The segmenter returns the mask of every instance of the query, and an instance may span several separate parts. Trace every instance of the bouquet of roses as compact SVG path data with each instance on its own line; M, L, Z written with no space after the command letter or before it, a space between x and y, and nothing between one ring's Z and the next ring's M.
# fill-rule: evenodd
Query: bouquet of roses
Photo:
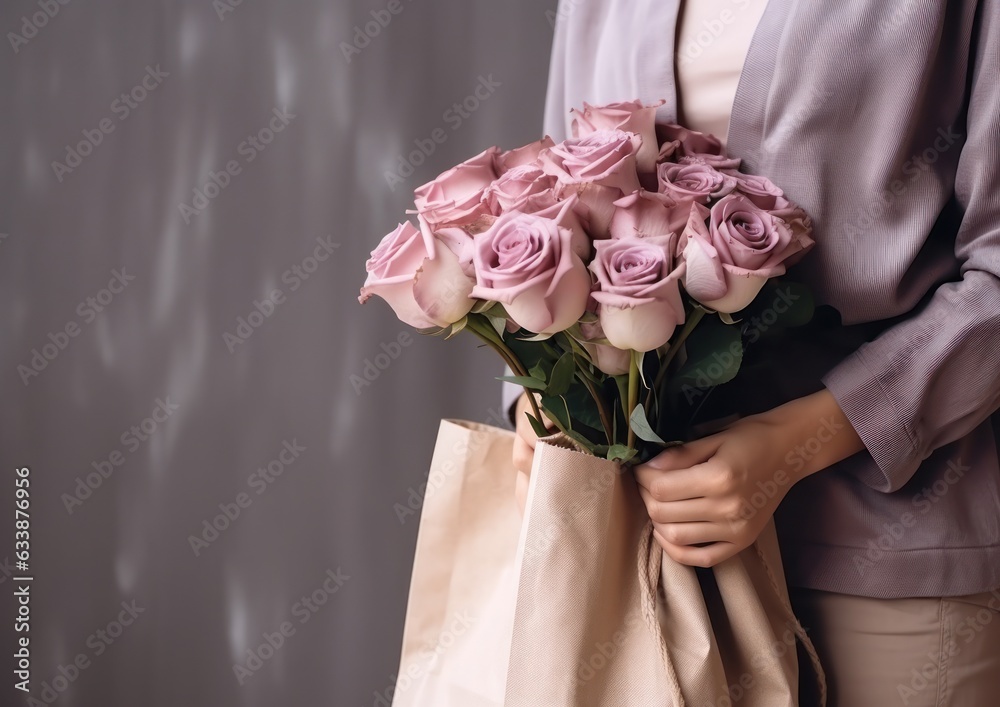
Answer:
M466 329L498 352L513 374L502 378L531 392L531 424L539 435L548 435L542 416L589 453L623 463L643 461L689 435L693 399L704 401L704 391L731 380L738 374L749 323L774 298L775 278L784 274L786 265L812 246L810 219L766 177L740 173L740 160L727 156L714 136L655 122L656 106L636 101L574 111L572 137L558 144L548 138L505 153L494 146L414 191L418 228L407 221L386 236L370 256L361 303L376 295L387 301L400 320L424 332L451 336ZM811 297L786 297L781 311L785 325L803 324L811 315Z

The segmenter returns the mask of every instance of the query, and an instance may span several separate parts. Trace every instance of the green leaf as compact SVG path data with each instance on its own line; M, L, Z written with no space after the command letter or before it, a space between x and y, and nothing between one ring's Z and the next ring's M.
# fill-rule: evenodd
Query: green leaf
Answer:
M521 341L532 342L539 342L546 341L552 337L552 334L536 334L529 337L519 337Z
M564 431L568 431L572 430L572 424L568 406L565 399L560 396L543 396L541 400L542 406L545 411L553 420L557 421Z
M659 354L654 350L641 355L639 369L642 379L643 384L648 390L655 380L660 366Z
M546 389L546 385L544 381L540 381L535 378L527 376L501 376L496 378L498 380L515 384L529 389L543 391Z
M706 318L692 333L686 343L687 360L672 378L671 385L678 389L685 385L701 388L713 387L733 380L739 371L743 356L742 338L739 326L727 325L717 318Z
M496 332L501 338L506 330L507 319L501 316L495 316L491 314L485 314Z
M749 331L757 330L758 336L777 333L786 328L805 325L812 319L815 309L815 302L811 291L803 284L780 279L775 279L768 282L748 308L740 313Z
M586 386L576 381L564 396L570 411L571 418L576 421L599 432L602 439L604 437L603 426L597 406ZM610 402L604 399L605 409L610 409ZM595 390L600 397L601 391L595 387Z
M537 437L546 437L552 434L552 432L546 428L544 424L533 416L530 412L524 412L528 419L534 432Z
M514 336L509 335L503 340L514 353L519 361L525 368L525 370L530 370L537 365L546 361L545 352L542 345L536 343L523 341Z
M560 357L553 367L549 378L549 382L545 392L547 396L560 396L565 394L568 390L573 380L576 368L575 363L575 359L572 353L567 352Z
M645 441L663 445L666 444L652 428L646 416L645 408L641 403L636 406L631 416L630 423L631 428L639 438Z
M538 380L543 382L547 382L548 377L546 372L540 362L539 362L529 370L529 375L534 378Z
M610 447L605 455L608 460L624 463L629 461L638 453L637 450L621 444L617 444Z
M445 340L449 339L461 332L464 328L465 329L468 323L468 317L463 317L462 319L455 323L451 325L450 332L446 335Z
M564 433L583 447L588 450L589 453L596 456L596 445L581 434L571 430L568 430Z
M424 335L432 336L436 336L440 335L448 330L448 328L432 327L427 328L420 328L416 329L419 334Z
M650 385L647 384L643 369L644 353L632 350L630 354L639 373L640 379L643 386L648 389Z

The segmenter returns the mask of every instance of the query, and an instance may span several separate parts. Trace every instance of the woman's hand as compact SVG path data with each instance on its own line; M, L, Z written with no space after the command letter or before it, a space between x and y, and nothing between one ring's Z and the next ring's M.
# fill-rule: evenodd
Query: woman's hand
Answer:
M531 409L528 394L524 392L518 400L515 409L515 423L517 436L515 440L513 454L513 461L517 474L515 489L515 494L523 516L525 507L530 473L532 467L534 450L538 439L526 415ZM543 422L550 431L555 431L554 425L543 415Z
M710 568L753 544L792 484L864 449L861 441L830 392L825 389L764 413L741 419L720 433L668 450L635 469L640 491L653 523L656 539L670 557L683 564Z

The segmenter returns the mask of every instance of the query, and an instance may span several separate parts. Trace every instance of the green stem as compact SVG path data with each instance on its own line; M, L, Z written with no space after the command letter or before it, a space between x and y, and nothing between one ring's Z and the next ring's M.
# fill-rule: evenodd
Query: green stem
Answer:
M669 348L660 363L660 367L654 383L647 394L645 408L648 412L652 403L652 395L661 387L669 366L687 339L706 314L705 310L697 308L689 316L683 328Z
M613 445L613 428L610 421L602 400L591 382L585 376L581 375L579 377L588 390L596 405L601 419L607 441L609 445Z
M638 358L639 354L632 350L630 357L630 362L628 386L628 408L626 412L626 423L628 426L628 447L635 449L635 433L631 426L631 416L638 404L639 384L640 375L639 377Z
M528 376L527 372L513 351L503 341L502 337L495 332L490 324L490 330L488 334L479 328L480 321L470 318L474 315L469 315L470 319L466 327L497 352L514 373L519 376ZM540 423L544 424L543 418L533 391L524 387L534 416ZM553 423L562 429L556 421Z

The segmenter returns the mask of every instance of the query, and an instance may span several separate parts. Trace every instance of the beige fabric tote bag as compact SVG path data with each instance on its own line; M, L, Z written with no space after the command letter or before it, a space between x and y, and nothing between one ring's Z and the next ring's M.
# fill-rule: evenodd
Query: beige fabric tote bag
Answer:
M825 681L812 645L790 609L774 529L770 524L753 547L708 571L676 564L653 542L651 527L632 474L615 464L577 451L561 434L546 439L537 445L523 522L515 500L511 432L473 423L442 421L420 522L403 639L402 655L392 705L396 707L791 707L799 705L797 641L809 658L814 704L825 705Z

